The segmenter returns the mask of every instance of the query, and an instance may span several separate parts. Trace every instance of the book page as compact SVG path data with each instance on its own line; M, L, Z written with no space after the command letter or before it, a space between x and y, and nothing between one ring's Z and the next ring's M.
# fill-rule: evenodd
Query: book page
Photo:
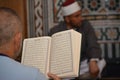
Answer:
M73 57L72 50L71 35L71 33L70 32L66 32L63 34L64 33L57 34L52 36L51 50L50 61L50 72L54 73L55 74L59 74L57 75L70 72L74 71L73 70L73 59L72 55Z
M80 64L81 49L81 46L82 34L76 31L75 30L72 34L72 41L73 45L72 43L73 51L73 61L74 65L73 63L74 69L74 75L80 76L79 75L79 70L81 62Z
M24 42L23 46L22 59L22 63L26 65L32 66L40 69L40 71L46 74L48 60L47 60L49 55L49 51L50 47L51 39L50 37L38 37L40 38L35 38L25 39Z

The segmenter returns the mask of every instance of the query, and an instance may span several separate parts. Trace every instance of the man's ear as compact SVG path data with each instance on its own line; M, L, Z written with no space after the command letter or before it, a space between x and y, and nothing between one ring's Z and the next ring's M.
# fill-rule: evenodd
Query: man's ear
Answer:
M66 23L67 23L71 22L69 21L69 17L66 16L64 19L65 19Z
M18 50L20 46L22 37L22 34L19 32L15 35L14 40L14 46L15 50Z

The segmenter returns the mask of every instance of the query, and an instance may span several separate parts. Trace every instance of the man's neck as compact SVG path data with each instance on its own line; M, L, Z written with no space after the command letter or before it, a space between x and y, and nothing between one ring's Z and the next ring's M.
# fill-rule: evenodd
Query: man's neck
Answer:
M72 26L68 24L66 24L67 28L68 29L72 29Z
M9 56L3 53L0 53L0 56L4 56L9 57Z
M0 49L0 53L7 56L8 57L13 58L14 60L13 51L11 50Z

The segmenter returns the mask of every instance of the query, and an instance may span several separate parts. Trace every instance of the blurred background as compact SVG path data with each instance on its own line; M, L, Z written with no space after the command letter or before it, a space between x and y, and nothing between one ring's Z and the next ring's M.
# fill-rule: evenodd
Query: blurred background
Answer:
M98 40L99 45L100 44L102 51L102 55L105 59L107 62L107 64L102 74L102 78L120 78L120 0L77 0L82 8L82 14L83 18L89 20L95 30ZM61 11L61 4L66 0L0 0L0 6L8 7L14 9L19 15L20 16L23 23L23 39L25 38L32 37L36 37L48 35L49 30L59 22L63 20L62 14ZM21 55L20 55L17 60L20 61L21 59Z

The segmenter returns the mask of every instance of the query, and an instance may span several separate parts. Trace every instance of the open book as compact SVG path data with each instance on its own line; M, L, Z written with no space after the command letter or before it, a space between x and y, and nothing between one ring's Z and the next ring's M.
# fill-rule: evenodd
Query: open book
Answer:
M81 41L81 34L71 29L71 30L62 31L54 34L50 37L45 36L43 37L31 38L25 39L23 44L22 59L22 64L23 64L35 67L40 69L40 71L44 73L47 77L47 73L50 72L57 75L58 76L62 78L75 77L77 77L79 74L79 65L80 57Z

